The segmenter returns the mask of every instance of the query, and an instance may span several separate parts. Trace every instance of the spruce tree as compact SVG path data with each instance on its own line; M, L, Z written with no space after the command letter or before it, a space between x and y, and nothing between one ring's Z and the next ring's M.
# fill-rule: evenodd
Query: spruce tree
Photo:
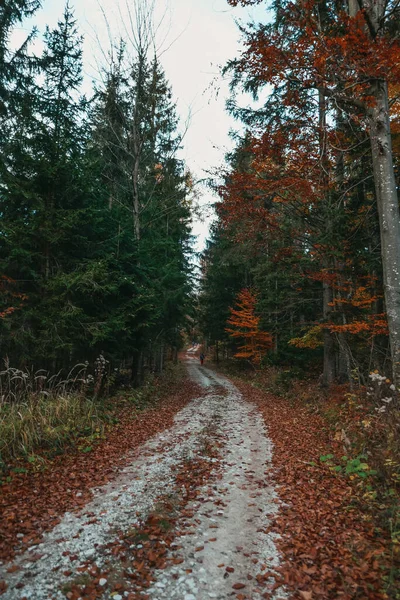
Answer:
M11 330L6 352L23 360L54 366L67 360L76 351L74 337L81 328L77 321L82 311L65 292L67 281L62 283L85 257L88 236L92 235L88 226L87 205L88 178L85 169L85 130L84 126L85 104L80 96L82 44L71 9L67 5L62 19L54 31L46 30L44 53L40 61L40 76L29 85L29 105L15 113L14 128L6 145L9 168L4 180L2 199L3 231L1 258L3 272L19 282L19 289L26 297L25 308L2 326Z
M93 115L93 150L98 153L98 163L108 199L110 234L118 241L118 259L115 265L120 268L120 305L115 307L127 320L120 347L124 360L131 360L133 380L140 382L144 364L151 368L161 369L166 344L176 347L179 342L179 330L185 321L189 292L189 208L187 202L187 180L182 162L176 158L179 140L176 115L169 87L158 61L148 62L146 57L139 54L134 60L129 60L122 44L118 47L116 58L105 75L104 88L97 91L97 100ZM131 282L131 287L126 287L126 279Z

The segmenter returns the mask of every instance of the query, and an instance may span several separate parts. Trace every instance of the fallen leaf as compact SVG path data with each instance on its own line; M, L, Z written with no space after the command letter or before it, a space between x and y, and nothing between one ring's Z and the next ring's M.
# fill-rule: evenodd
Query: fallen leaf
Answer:
M246 587L246 584L244 584L239 582L234 584L233 584L232 588L236 590L242 589Z

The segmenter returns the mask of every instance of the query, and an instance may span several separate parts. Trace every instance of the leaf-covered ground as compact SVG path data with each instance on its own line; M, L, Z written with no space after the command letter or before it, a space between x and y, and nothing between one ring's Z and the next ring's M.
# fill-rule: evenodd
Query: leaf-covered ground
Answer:
M388 577L390 572L389 541L386 535L377 525L362 498L361 480L355 476L352 480L334 472L334 467L321 460L332 452L339 457L344 453L340 443L332 439L326 421L299 401L291 401L254 388L251 384L241 381L234 382L246 398L256 403L263 415L274 446L272 480L278 486L277 491L283 503L278 516L273 520L272 529L282 537L277 543L285 562L276 574L276 587L284 585L292 592L293 598L305 600L322 600L333 599L350 600L361 599L380 600L388 597L382 590L384 586L383 577Z
M67 454L61 455L50 461L40 462L37 471L33 468L27 473L13 473L11 482L3 484L0 488L0 561L7 561L13 558L18 548L19 552L39 542L43 532L52 529L66 511L71 511L85 505L92 498L92 489L104 484L115 476L118 468L123 466L127 453L133 450L157 433L171 426L175 415L190 400L201 393L200 386L186 379L170 390L166 398L162 398L156 406L137 413L132 407L123 409L118 415L119 423L108 430L106 438L95 445L90 452L83 452L76 449Z
M52 581L67 580L67 587L57 586L55 597L92 600L105 597L203 600L207 598L235 598L241 600L289 598L295 600L384 600L390 597L383 591L390 574L389 540L365 501L369 480L336 472L335 467L344 451L343 443L334 436L325 418L302 401L290 400L263 391L242 380L235 380L236 386L192 362L192 376L205 386L204 391L189 379L157 406L132 416L132 411L122 411L119 424L108 431L107 437L87 453L77 451L54 459L44 471L15 475L12 482L3 486L0 500L2 541L0 547L0 562L12 559L15 553L40 542L42 533L53 528L65 512L85 507L92 498L92 490L114 479L118 471L124 475L116 489L103 488L93 513L83 511L84 527L70 520L77 531L72 544L78 550L82 540L82 556L62 552L68 568L56 563ZM96 533L96 527L107 529L107 521L120 510L125 516L108 541L91 546L90 535L84 543L82 529ZM32 561L32 577L40 577L40 561L52 561L44 546L25 555ZM143 499L148 494L151 510L140 518L139 503L133 496L140 487L138 477L144 482ZM21 562L16 559L6 575L15 595ZM270 455L260 412L273 445L272 468ZM151 446L140 446L155 434L166 430ZM171 430L175 415L186 405L183 420L177 420ZM256 405L250 428L243 424L254 409L247 402ZM135 448L139 462L134 463L126 456ZM4 581L0 595L10 589ZM167 487L157 478L166 475ZM280 497L276 505L274 488Z
M269 516L277 512L277 498L273 487L265 483L264 474L271 465L270 443L259 411L244 399L232 382L193 362L188 366L192 378L203 386L205 392L192 399L175 417L173 425L135 450L114 480L96 491L92 500L76 513L66 513L57 525L41 541L3 567L4 597L8 600L18 600L25 597L37 600L62 599L76 600L149 598L155 600L197 600L235 598L239 600L261 600L274 583L270 576L265 580L264 573L280 564L274 541L276 537L267 531ZM275 599L286 597L279 593Z

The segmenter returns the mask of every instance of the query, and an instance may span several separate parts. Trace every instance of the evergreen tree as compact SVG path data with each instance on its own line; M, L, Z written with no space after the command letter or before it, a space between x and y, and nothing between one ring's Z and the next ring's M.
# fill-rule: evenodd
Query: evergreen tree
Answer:
M30 87L30 111L20 111L15 117L14 129L7 143L8 171L3 178L4 188L2 199L3 231L1 254L3 272L19 282L19 289L27 298L24 309L17 317L3 324L10 330L6 352L23 360L37 361L52 365L74 354L75 347L74 336L81 327L78 321L81 309L75 305L66 291L70 274L85 257L89 237L93 235L88 216L88 176L85 159L85 130L84 126L85 102L78 96L81 79L82 40L78 33L71 9L67 5L62 19L54 31L47 30L45 36L46 47L40 63L41 75Z
M10 114L10 128L1 140L2 164L0 204L3 234L0 238L0 271L4 290L0 321L2 350L14 364L27 363L55 370L105 353L110 361L132 366L133 377L139 384L145 368L162 369L167 346L178 349L190 302L190 209L188 199L190 181L183 163L177 157L180 141L171 91L158 60L149 61L143 45L132 60L127 58L124 42L120 43L115 60L106 74L104 87L96 92L94 100L90 104L80 94L82 78L82 42L71 7L67 4L62 18L54 30L46 29L44 53L36 62L36 73L25 69L24 92ZM11 25L24 15L26 11L10 19ZM22 302L23 310L15 310Z
M36 30L31 33L19 48L15 49L10 47L10 37L15 27L22 24L24 19L31 16L37 11L41 4L40 0L9 0L0 6L0 116L3 136L5 134L4 127L8 120L12 119L13 111L26 92L26 84L30 76L29 70L33 65L32 57L26 55L30 40L34 37Z
M179 331L185 321L189 292L189 227L190 213L187 201L188 186L183 164L175 157L180 141L176 132L177 120L168 84L157 60L150 63L140 54L132 63L128 60L122 43L117 52L117 58L106 74L104 88L97 91L97 103L94 113L93 147L99 156L98 160L104 183L108 190L110 218L115 238L119 240L118 250L120 263L128 254L131 267L135 270L133 299L135 308L130 328L132 340L123 346L126 360L131 355L133 378L140 381L145 361L151 367L161 368L166 343L176 347L179 343Z

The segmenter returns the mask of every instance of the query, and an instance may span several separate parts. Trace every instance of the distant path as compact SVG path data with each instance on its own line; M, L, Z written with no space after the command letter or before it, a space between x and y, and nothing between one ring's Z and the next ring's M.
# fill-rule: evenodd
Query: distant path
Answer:
M0 597L6 600L66 598L71 585L93 566L100 570L112 560L110 545L121 532L129 531L143 521L163 497L180 494L175 474L186 468L197 459L210 460L210 481L196 492L196 499L189 502L175 524L179 561L153 572L152 583L145 593L153 600L196 600L236 598L261 599L274 579L258 584L263 573L278 566L279 560L272 535L266 532L269 517L277 511L277 496L266 482L265 472L270 468L271 448L262 417L253 405L245 401L238 390L229 380L198 364L197 359L188 355L187 366L190 377L205 389L205 395L193 400L177 414L174 425L133 452L131 462L113 482L97 490L94 499L78 513L66 513L59 525L44 537L43 542L15 560L12 567L0 568L0 580L5 580L9 589ZM96 585L96 598L123 598L134 592L131 581L122 582L124 591L113 596L112 577L104 576ZM131 561L142 545L130 546ZM143 592L137 591L137 597L146 597Z

